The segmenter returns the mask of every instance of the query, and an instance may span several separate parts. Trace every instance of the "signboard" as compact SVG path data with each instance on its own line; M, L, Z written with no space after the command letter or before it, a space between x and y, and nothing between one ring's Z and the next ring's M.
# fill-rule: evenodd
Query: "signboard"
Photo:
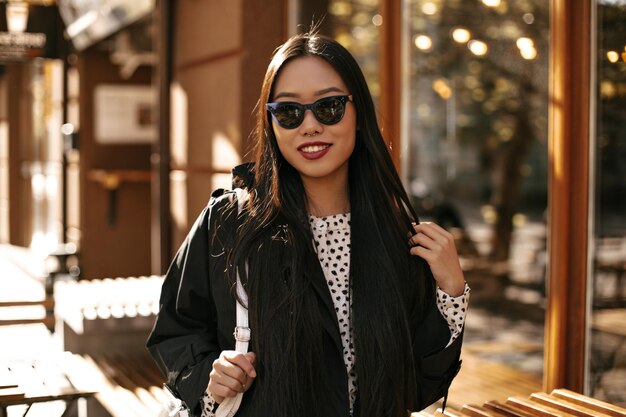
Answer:
M48 58L59 58L61 46L64 41L62 35L62 23L56 6L42 6L28 5L28 11L26 17L26 26L23 32L9 30L7 19L7 8L9 3L3 1L0 5L0 62L19 62L39 57Z
M146 85L106 84L96 86L94 93L95 141L102 144L126 144L149 143L155 140L157 130L152 116L156 101L156 93L153 87Z

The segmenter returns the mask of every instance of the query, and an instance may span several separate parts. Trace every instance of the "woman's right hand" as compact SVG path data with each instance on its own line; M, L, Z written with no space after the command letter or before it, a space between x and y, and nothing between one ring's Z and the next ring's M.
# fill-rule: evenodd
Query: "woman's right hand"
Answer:
M212 370L210 374L210 379L208 389L215 401L219 404L227 397L233 397L240 393L245 392L252 384L257 375L254 366L256 358L255 353L251 352L243 353L231 350L232 351L222 351L219 358L214 361Z

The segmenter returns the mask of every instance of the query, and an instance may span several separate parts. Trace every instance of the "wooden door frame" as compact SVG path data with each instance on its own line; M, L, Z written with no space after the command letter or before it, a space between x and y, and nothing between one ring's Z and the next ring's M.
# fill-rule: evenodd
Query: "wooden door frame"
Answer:
M151 173L152 177L151 186L151 270L153 274L161 275L167 271L172 255L172 223L170 211L170 168L171 159L170 151L171 129L171 103L170 90L172 82L173 50L173 27L175 7L171 0L159 0L155 12L157 31L156 47L159 61L157 66L156 87L159 99L158 114L158 139L153 148L153 155L157 158L151 158Z
M401 125L401 87L402 80L401 76L402 12L402 0L381 0L380 13L383 18L383 23L381 27L380 56L380 118L383 135L386 141L396 168L400 173Z
M584 387L586 333L587 279L588 273L589 177L591 56L591 2L587 0L551 0L550 16L551 26L550 55L549 110L548 245L549 260L548 273L548 302L546 311L544 357L544 391L562 387L582 392Z

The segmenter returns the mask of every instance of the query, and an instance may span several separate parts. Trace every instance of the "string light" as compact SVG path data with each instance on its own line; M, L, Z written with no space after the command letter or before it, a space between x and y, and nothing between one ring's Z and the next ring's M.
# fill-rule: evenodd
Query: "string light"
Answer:
M454 41L458 43L465 43L469 41L471 37L471 33L466 29L464 28L455 28L452 32L452 36Z
M516 44L519 49L521 55L524 59L529 60L535 59L537 55L537 51L534 45L534 41L530 38L526 37L521 37L517 39Z
M425 35L418 35L415 39L415 44L418 49L425 51L429 50L432 46L432 39L429 37Z
M422 12L427 15L432 15L436 14L438 9L436 4L432 2L427 2L422 5Z
M477 40L472 40L468 42L468 47L471 52L475 55L479 56L483 56L487 54L488 50L488 45L484 42Z
M616 63L619 59L619 54L615 51L608 51L606 55L607 55L607 59L612 63Z
M500 6L501 2L501 0L482 0L482 2L485 6L494 8Z
M534 43L532 39L525 37L521 37L517 39L516 44L519 49L526 49L534 46Z
M440 78L436 80L435 80L432 85L433 90L442 98L445 100L449 99L452 95L452 91L447 82L445 79Z

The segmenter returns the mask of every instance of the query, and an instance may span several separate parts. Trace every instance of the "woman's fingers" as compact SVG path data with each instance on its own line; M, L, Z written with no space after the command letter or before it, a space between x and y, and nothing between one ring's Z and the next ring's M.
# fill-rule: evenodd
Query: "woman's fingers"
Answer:
M409 238L410 254L420 257L427 261L438 285L442 290L452 296L460 295L464 288L464 278L460 265L453 236L444 229L433 223L425 223L413 224L415 234Z
M209 389L215 400L219 402L217 397L225 398L226 397L232 397L245 390L243 383L236 379L220 373L214 369L210 374Z
M220 356L227 360L229 362L245 372L249 376L252 378L256 377L256 372L252 362L247 355L236 351L224 351ZM256 356L252 356L253 361Z
M227 397L234 397L239 393L244 392L250 387L256 376L254 365L256 358L255 354L251 352L245 354L235 351L223 351L218 359L214 361L210 377L208 388L216 402L221 403Z
M426 236L441 245L447 245L451 243L454 243L454 239L453 235L438 225L434 223L426 222L421 223L413 225L414 230L415 234L410 238L410 242L414 244L422 244L416 240L419 235Z

